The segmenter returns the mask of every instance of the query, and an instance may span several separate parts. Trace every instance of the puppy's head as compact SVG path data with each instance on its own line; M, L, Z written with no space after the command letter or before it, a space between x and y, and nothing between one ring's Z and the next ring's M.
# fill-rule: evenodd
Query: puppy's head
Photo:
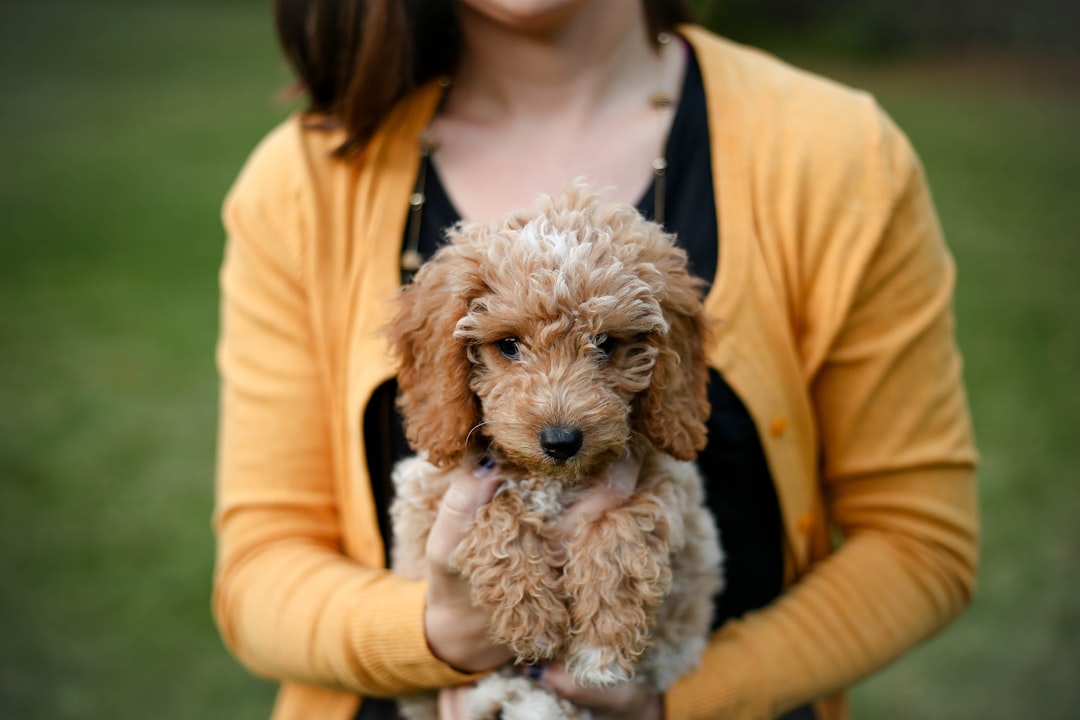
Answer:
M464 223L451 232L450 241L424 266L403 293L389 335L399 362L399 405L411 445L441 467L459 461L466 452L489 452L502 463L573 480L588 474L635 443L646 442L681 459L692 459L705 443L705 422L708 412L700 283L687 273L685 254L658 225L646 221L629 205L602 205L582 187L574 186L562 200L543 199L536 207L491 224Z

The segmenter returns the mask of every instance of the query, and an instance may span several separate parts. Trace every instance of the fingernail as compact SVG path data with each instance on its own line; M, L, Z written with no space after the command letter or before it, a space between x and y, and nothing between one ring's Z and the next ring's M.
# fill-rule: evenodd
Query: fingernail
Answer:
M525 673L532 681L539 681L543 674L543 667L540 665L530 665L525 667Z
M498 464L493 459L488 456L483 456L477 463L473 471L474 475L478 477L484 477L489 475L494 471Z

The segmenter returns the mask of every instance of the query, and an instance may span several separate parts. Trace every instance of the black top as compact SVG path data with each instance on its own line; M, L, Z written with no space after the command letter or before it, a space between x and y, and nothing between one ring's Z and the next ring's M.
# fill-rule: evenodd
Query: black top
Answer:
M708 424L708 445L696 461L705 479L706 501L716 519L725 556L725 590L716 602L713 627L765 605L780 595L783 579L782 526L777 495L755 425L743 403L718 373L710 370L709 397L712 409ZM666 228L677 235L677 242L687 250L693 273L711 282L716 273L718 253L718 229L704 89L698 63L689 49L683 89L667 142ZM378 389L365 411L364 428L370 470L382 536L390 548L390 529L387 511L394 491L389 476L394 462L410 454L393 402L396 386L392 380ZM444 231L460 219L439 180L434 167L429 163L424 189L426 200L421 222L419 251L428 258L444 238ZM647 217L653 217L654 191L651 186L636 206Z

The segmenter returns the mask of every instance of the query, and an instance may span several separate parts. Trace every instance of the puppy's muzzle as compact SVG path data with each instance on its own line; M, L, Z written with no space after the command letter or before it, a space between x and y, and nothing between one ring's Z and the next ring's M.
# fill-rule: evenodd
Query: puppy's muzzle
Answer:
M581 429L577 427L553 426L547 426L540 431L540 446L544 453L555 462L560 464L564 463L576 455L582 446L584 437Z

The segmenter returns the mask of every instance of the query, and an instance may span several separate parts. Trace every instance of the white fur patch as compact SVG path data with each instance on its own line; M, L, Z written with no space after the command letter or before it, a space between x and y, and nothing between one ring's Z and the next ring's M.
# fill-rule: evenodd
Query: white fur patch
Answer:
M628 681L629 677L619 669L617 663L613 661L605 663L605 652L598 648L587 648L575 652L566 665L568 669L578 683L587 687L610 687Z
M567 258L576 240L576 233L572 231L561 231L541 218L527 224L522 230L520 238L537 251L554 253L561 258Z
M478 720L554 720L591 720L592 714L584 708L577 708L522 677L515 675L516 669L490 675L482 679L468 695L469 717Z

